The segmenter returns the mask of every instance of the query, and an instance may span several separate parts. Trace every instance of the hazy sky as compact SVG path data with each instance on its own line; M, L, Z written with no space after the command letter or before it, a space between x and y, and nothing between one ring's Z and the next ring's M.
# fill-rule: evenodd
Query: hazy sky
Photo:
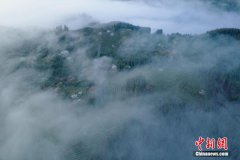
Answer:
M192 2L183 2L183 0L173 0L169 1L165 0L159 0L147 1L148 3L138 0L131 1L127 0L124 1L110 0L35 0L0 0L0 25L5 26L21 27L32 26L38 27L51 28L59 24L66 23L70 25L70 28L77 28L88 22L91 18L100 22L119 21L124 21L133 23L138 25L149 26L154 29L159 28L163 28L164 31L168 33L172 32L193 33L201 33L211 29L223 27L240 27L240 13L234 12L229 12L217 9L196 1ZM81 18L82 14L90 16L88 17Z

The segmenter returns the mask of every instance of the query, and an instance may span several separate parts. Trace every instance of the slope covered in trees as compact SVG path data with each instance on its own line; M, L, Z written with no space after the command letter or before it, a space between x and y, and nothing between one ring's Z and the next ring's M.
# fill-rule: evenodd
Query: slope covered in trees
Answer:
M193 159L192 153L195 149L194 142L199 135L213 137L225 136L232 140L229 146L231 153L230 159L235 160L240 158L238 151L240 133L237 129L239 125L240 83L240 48L239 29L218 29L199 35L189 35L177 33L169 34L164 34L162 29L152 33L150 28L137 26L121 22L114 22L106 24L98 24L76 30L70 30L65 26L59 26L54 30L31 34L27 37L24 32L11 31L6 37L12 42L1 43L1 61L0 66L4 69L0 75L0 84L3 89L2 96L7 98L2 99L0 104L6 108L14 110L14 114L8 114L5 120L9 123L0 135L7 137L0 146L0 158L8 152L9 143L15 142L19 146L24 146L20 151L13 155L8 154L10 160L14 160L16 155L19 159L50 159L71 160L75 159L98 160L108 160L119 159L130 160L141 159L145 160L168 159ZM15 139L16 135L28 135L29 140L27 144L21 140ZM17 130L10 135L11 126L16 126ZM17 120L19 115L25 118L21 121Z

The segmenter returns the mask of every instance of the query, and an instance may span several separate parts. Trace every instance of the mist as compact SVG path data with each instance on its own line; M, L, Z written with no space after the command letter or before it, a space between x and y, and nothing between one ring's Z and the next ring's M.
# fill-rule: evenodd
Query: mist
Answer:
M0 160L138 160L179 159L190 160L199 158L193 156L193 152L198 150L194 143L201 136L215 138L228 137L228 147L231 154L228 159L235 160L240 158L239 150L240 132L239 128L240 116L240 69L240 33L238 20L240 15L238 9L231 10L213 5L204 1L191 2L187 1L113 1L105 0L101 1L91 0L87 2L74 0L46 1L24 0L20 2L13 0L4 2L0 2L0 18L1 22L0 33L1 40L0 47Z
M31 27L49 29L62 24L68 25L72 29L82 28L92 22L97 22L104 23L112 21L122 21L132 23L136 25L146 26L150 27L154 30L161 28L167 33L173 33L177 32L182 33L193 33L191 34L202 33L217 28L238 28L240 25L238 19L240 19L239 5L238 1L234 1L229 10L224 2L216 2L217 7L210 4L210 1L198 0L197 1L175 0L168 1L164 0L141 1L141 0L132 1L92 0L87 1L77 0L73 0L69 1L65 0L53 0L49 1L45 0L40 1L36 0L24 0L22 1L12 0L0 2L0 18L1 22L0 25L20 28Z

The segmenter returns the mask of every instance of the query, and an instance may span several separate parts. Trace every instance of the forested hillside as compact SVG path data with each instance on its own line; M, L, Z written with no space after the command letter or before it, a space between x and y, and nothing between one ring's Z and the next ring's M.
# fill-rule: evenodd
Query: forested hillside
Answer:
M217 138L222 137L228 137L231 155L228 159L236 160L240 158L239 150L240 92L240 29L234 28L221 28L196 35L175 33L166 35L162 29L154 31L147 27L142 27L122 22L113 22L104 24L94 24L73 31L66 26L59 26L52 30L44 31L22 31L15 29L10 29L0 32L2 41L0 45L0 66L1 70L0 77L1 96L0 101L0 122L1 126L0 137L0 160L127 160L195 159L192 154L196 149L195 142L200 136Z

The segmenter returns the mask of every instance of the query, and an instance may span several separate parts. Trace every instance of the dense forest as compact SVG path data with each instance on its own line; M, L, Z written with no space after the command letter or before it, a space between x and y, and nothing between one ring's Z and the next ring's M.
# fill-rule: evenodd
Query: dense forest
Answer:
M183 56L193 62L197 60L200 60L209 54L213 54L220 48L215 45L223 45L225 48L228 44L233 45L229 41L236 43L240 40L240 29L231 28L227 29L217 29L202 35L184 35L177 33L176 34L164 35L161 29L152 34L150 28L135 26L130 24L118 22L114 22L109 24L84 28L79 30L69 31L66 26L61 26L57 27L55 33L50 33L55 35L56 41L53 46L48 46L44 36L42 42L37 42L35 49L39 49L36 63L34 67L45 72L50 70L51 76L40 86L44 89L51 87L55 88L67 98L75 97L79 91L82 96L87 96L89 91L95 86L94 82L88 80L83 76L75 74L69 67L73 63L80 63L74 60L68 64L75 52L84 48L87 59L91 60L105 58L111 58L111 64L108 69L113 75L122 72L127 72L142 66L148 66L158 60L163 61L179 61L179 56ZM208 94L208 98L214 98L218 92L222 92L228 99L234 101L238 100L240 95L239 76L239 72L237 67L230 71L226 71L220 70L222 63L228 59L223 59L204 72L202 69L196 76L203 76L204 86L202 86ZM150 86L155 86L159 84L152 84L141 77L138 82L137 78L127 80L126 86L127 92L136 91L149 91L154 92ZM177 83L182 90L192 96L201 96L198 92L200 86L187 86L187 79L180 79ZM184 53L178 53L183 52L175 49L183 43L187 46L178 49L184 50ZM27 50L26 46L21 46L19 50ZM205 43L200 47L194 45L200 43ZM212 87L210 83L215 83L216 88ZM27 45L33 46L29 42ZM212 77L210 82L208 77ZM230 56L235 53L229 53ZM201 62L197 61L196 65ZM30 53L32 51L24 51ZM36 43L36 40L31 41ZM210 43L212 46L207 45ZM182 78L187 78L183 76Z
M191 153L197 149L194 143L200 136L207 136L216 138L225 136L229 138L229 146L231 153L230 159L235 160L240 158L239 150L240 92L240 29L234 28L221 28L197 35L174 33L166 35L162 29L154 31L147 27L136 26L128 23L120 22L113 22L104 24L92 24L87 27L75 30L69 29L66 25L56 27L56 29L35 33L9 29L0 32L5 41L1 46L1 79L0 86L2 90L1 95L6 98L0 100L0 115L5 114L0 123L8 123L2 127L0 135L0 159L7 160L56 160L129 160L194 159ZM19 122L18 116L26 117ZM12 110L11 114L6 114L7 110ZM20 150L9 149L13 146ZM21 141L21 137L26 140L28 141ZM9 154L12 150L15 154Z

